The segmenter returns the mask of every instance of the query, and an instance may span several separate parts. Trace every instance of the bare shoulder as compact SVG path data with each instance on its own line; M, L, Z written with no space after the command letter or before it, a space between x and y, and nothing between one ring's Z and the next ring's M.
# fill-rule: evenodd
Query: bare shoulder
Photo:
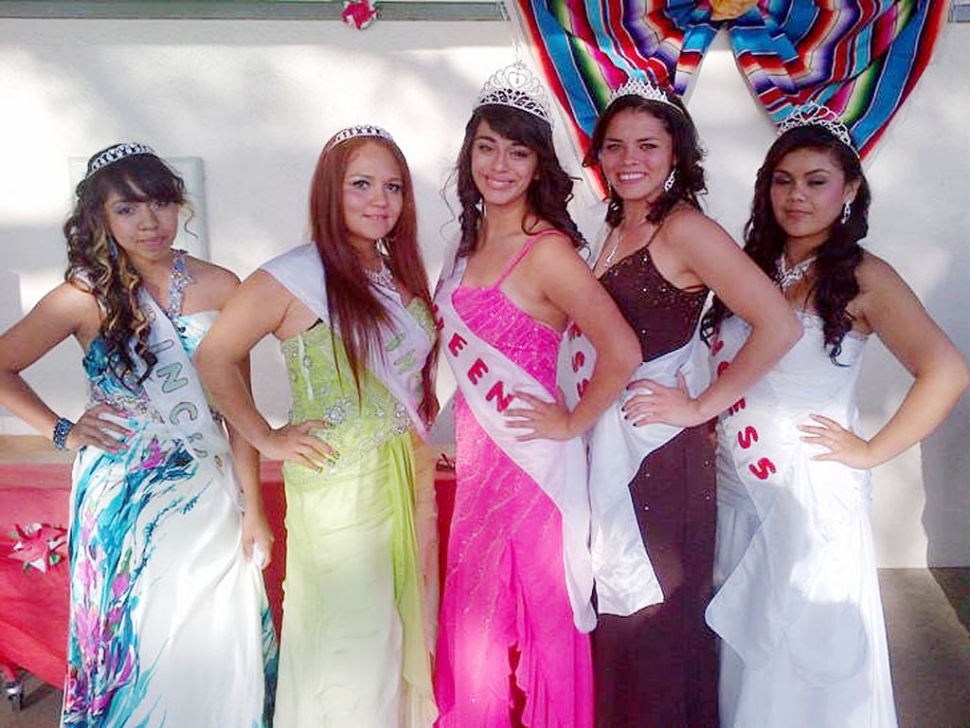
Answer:
M211 286L224 286L231 289L239 285L240 281L239 277L227 268L186 255L186 265L189 275L198 282Z
M651 245L654 263L666 278L680 289L703 284L716 290L724 285L720 280L722 275L738 275L744 268L747 258L740 247L722 226L702 212L683 204L668 216L656 239Z
M186 268L195 285L190 288L189 293L197 302L191 307L198 310L211 309L221 309L226 301L239 285L239 278L232 272L225 268L190 256L186 256Z
M71 282L63 282L47 293L21 320L16 323L0 337L4 350L4 356L17 364L17 370L27 366L69 336L74 335L84 348L97 334L100 326L101 312L93 294Z
M879 292L884 287L889 286L893 287L902 286L908 288L908 286L895 269L885 260L865 250L862 261L855 271L856 278L860 288L860 294Z
M292 294L273 274L262 268L256 270L245 279L240 287L244 291L248 294L283 296L292 298Z
M72 322L76 329L97 328L100 323L100 309L96 298L88 283L80 279L61 283L45 295L37 307L42 316L55 318L63 322Z
M96 301L93 287L87 280L80 278L76 278L63 282L50 291L48 296L56 300L64 300L69 302L71 306L78 305L96 305Z
M563 264L568 265L573 262L582 263L582 260L572 240L566 235L558 231L544 233L533 245L526 259L530 264L532 268L539 270L547 270L547 266Z
M905 320L911 315L928 316L915 293L890 263L869 252L864 252L863 260L856 269L855 273L859 288L859 293L849 306L849 311L878 333L883 329Z
M274 276L266 270L258 269L243 281L233 299L235 303L247 308L269 312L278 312L280 316L291 317L295 312L308 314L309 309L285 286Z
M664 236L680 245L703 247L712 243L717 244L731 243L736 246L734 240L724 229L721 225L700 210L683 204L669 214L664 223Z

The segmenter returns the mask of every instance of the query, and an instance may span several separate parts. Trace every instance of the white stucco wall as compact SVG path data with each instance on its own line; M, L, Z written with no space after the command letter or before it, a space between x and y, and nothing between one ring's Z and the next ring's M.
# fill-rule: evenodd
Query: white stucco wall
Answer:
M333 131L361 120L380 124L392 131L408 158L416 183L424 253L432 277L437 275L451 216L439 194L455 159L471 103L487 74L514 59L510 26L500 22L378 22L361 33L336 22L277 21L0 20L0 330L9 326L60 280L66 259L60 227L71 203L67 163L119 140L144 140L165 156L203 158L210 259L245 276L263 261L305 239L307 186L320 148ZM967 251L970 136L964 121L970 113L969 24L949 25L932 67L866 167L874 192L868 247L894 264L962 350L970 353L970 335L964 314L970 302L970 255ZM948 421L928 442L876 471L874 517L878 551L883 566L970 565L970 436L970 403L965 399ZM754 175L774 132L748 91L723 39L718 40L706 59L688 104L708 150L709 212L737 238L746 219ZM78 345L67 341L25 375L58 412L73 418L83 409L84 389ZM906 392L908 375L877 342L868 351L861 398L867 426L878 428ZM259 345L253 364L257 402L275 422L285 419L288 393L274 342ZM0 434L27 433L25 426L0 409ZM579 176L580 166L569 144L560 138L565 165ZM441 442L450 438L450 419L444 418L434 434ZM443 401L449 399L454 386L446 374L439 385Z

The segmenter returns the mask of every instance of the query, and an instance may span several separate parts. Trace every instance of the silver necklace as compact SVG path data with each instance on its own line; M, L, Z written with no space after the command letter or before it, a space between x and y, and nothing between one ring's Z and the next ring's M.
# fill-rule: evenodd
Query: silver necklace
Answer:
M625 240L626 238L626 233L622 230L621 226L616 227L617 235L617 241L612 248L605 259L606 268L612 264L618 250ZM648 220L644 219L641 223L637 223L635 227L640 227Z
M614 245L612 249L608 254L605 260L606 267L609 267L612 263L620 245L623 241L624 237L623 233L618 231L617 237L617 241Z
M787 256L783 252L778 260L779 286L783 291L794 285L803 278L814 261L817 256L812 256L794 266L789 268L787 264Z
M372 283L380 287L392 289L395 289L393 275L387 264L385 259L381 256L380 261L380 268L377 270L363 269L366 275Z

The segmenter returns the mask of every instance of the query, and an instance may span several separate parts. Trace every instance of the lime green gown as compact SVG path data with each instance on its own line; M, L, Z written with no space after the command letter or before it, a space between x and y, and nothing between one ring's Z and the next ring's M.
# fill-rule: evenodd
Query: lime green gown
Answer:
M429 650L429 599L421 569L422 557L415 525L415 505L431 478L421 476L422 442L414 432L408 412L372 373L361 371L359 396L342 344L326 323L319 322L309 330L281 343L292 392L291 423L322 419L333 425L319 434L340 454L321 472L289 462L284 465L287 543L279 680L275 724L286 728L432 726L437 713L432 692ZM415 298L408 309L428 334L428 351L433 340L434 323L424 304ZM422 367L428 352L395 352L392 345L387 353L400 372L404 355L415 358L402 367Z

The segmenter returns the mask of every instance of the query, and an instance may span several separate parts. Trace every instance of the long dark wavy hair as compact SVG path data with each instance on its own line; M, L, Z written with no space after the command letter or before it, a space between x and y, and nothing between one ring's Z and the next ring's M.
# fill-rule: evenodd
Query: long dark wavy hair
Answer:
M650 223L659 224L673 208L683 201L694 208L700 210L700 196L706 193L705 173L702 164L704 152L700 144L696 128L681 98L662 88L670 103L649 100L637 95L626 95L616 98L598 117L590 142L590 147L583 161L584 166L590 167L598 164L609 125L616 115L625 111L649 114L659 120L672 138L675 178L672 188L668 191L663 191L652 205L647 217ZM623 200L614 190L609 189L606 223L612 228L617 227L623 219Z
M325 269L329 313L341 336L353 378L359 393L361 372L375 346L380 349L380 329L390 321L383 304L370 285L357 252L349 242L349 232L343 215L343 182L352 155L366 144L375 144L389 151L398 165L403 185L403 208L395 225L385 240L387 262L395 278L431 309L431 299L427 276L419 248L417 219L412 178L404 155L394 141L376 136L363 136L336 143L328 142L320 154L311 185L309 206L311 232ZM420 413L427 421L433 415L435 397L433 383L437 347L433 347L432 352L422 371L423 396Z
M848 220L837 219L829 231L829 238L817 251L814 266L815 273L809 294L815 310L823 321L824 344L833 363L838 363L843 338L852 328L853 318L846 307L860 292L855 272L863 258L863 250L859 243L868 233L867 218L871 194L858 157L854 151L823 127L811 125L791 129L779 136L771 147L757 175L751 213L744 230L744 249L761 270L774 280L779 280L778 261L784 251L787 237L776 218L771 203L771 188L775 170L785 156L800 149L813 149L828 153L844 174L846 184L859 183ZM709 340L717 326L731 311L716 297L702 324L703 335Z
M586 242L568 211L567 206L572 197L574 180L562 167L556 154L550 125L532 114L512 107L495 104L487 104L476 108L466 126L464 138L456 165L457 193L461 210L459 217L462 232L457 255L466 257L476 249L484 213L482 197L473 180L471 161L475 137L481 122L485 120L495 132L534 151L537 156L536 178L530 184L527 191L527 201L530 212L537 218L546 221L569 238L577 249L585 246ZM528 234L527 219L523 218L523 232Z
M127 386L143 382L158 360L148 347L150 320L138 304L137 297L142 285L142 278L122 248L114 243L107 222L105 201L113 191L126 200L162 202L181 206L186 203L183 179L156 156L148 153L139 153L108 164L78 183L74 208L63 227L68 249L68 265L65 275L67 281L95 296L102 313L99 333L104 345L108 365ZM129 347L129 342L144 366L139 368ZM93 156L92 160L111 147ZM134 376L141 369L140 376Z

